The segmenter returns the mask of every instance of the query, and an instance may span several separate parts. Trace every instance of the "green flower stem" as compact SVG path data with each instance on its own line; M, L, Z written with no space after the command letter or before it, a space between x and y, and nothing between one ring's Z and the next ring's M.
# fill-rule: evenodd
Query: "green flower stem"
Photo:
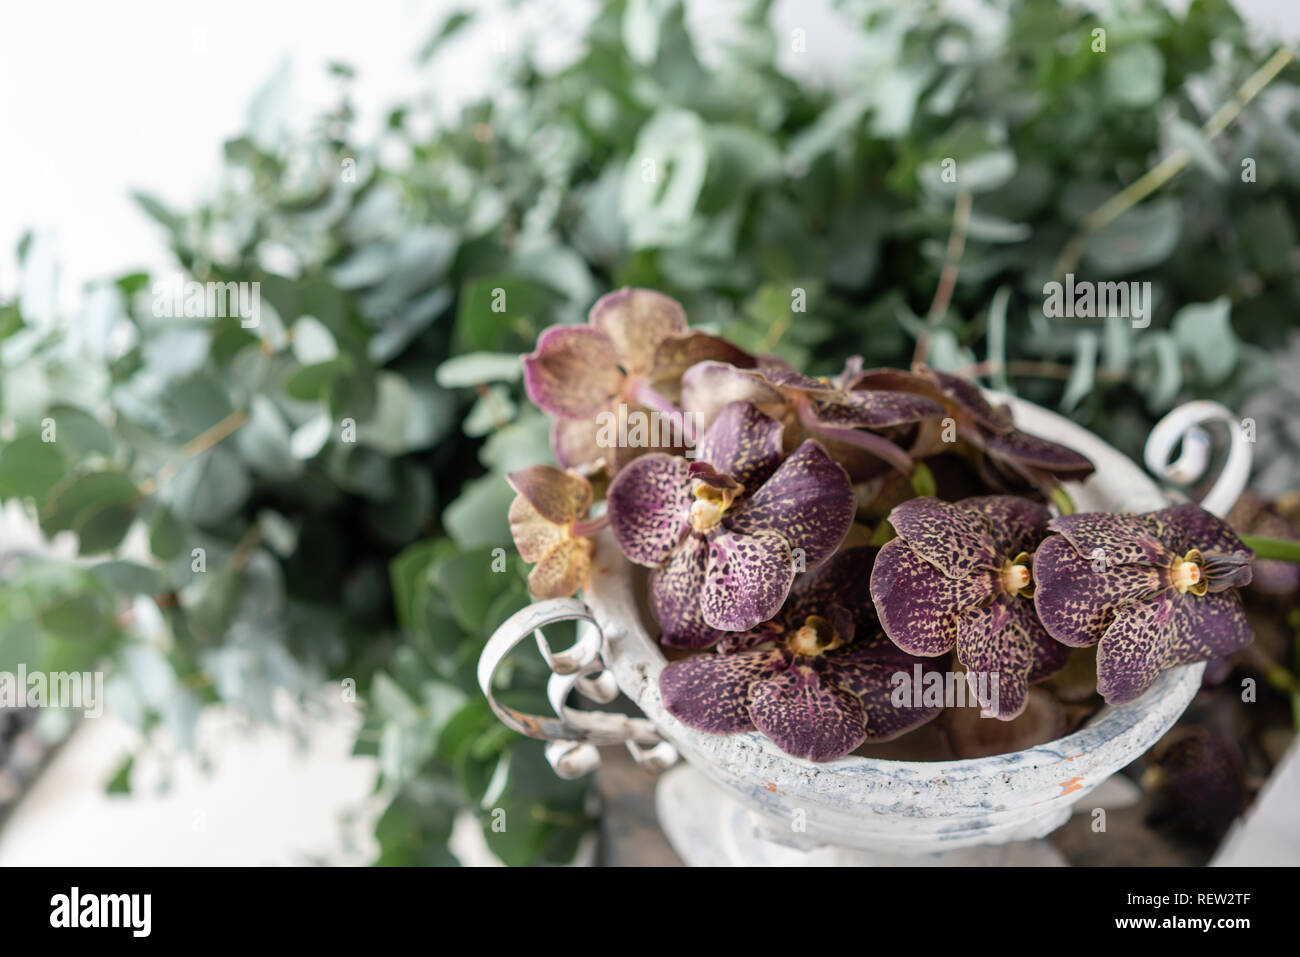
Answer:
M1242 542L1255 552L1256 558L1281 560L1300 564L1300 541L1279 539L1255 536L1240 536Z

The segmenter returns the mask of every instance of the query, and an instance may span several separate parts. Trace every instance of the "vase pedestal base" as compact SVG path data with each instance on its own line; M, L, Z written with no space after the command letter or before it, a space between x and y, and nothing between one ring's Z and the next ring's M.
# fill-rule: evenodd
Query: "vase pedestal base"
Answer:
M1066 861L1049 841L1042 839L964 848L929 854L888 854L846 847L824 846L802 849L796 846L798 835L792 828L790 845L763 835L772 833L769 824L700 772L683 763L665 773L657 784L655 801L659 822L673 848L688 866L774 866L778 867L861 866L1066 866Z

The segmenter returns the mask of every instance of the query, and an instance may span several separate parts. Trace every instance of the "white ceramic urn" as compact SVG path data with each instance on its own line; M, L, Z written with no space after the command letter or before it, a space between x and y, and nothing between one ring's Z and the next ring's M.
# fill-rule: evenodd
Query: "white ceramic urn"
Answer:
M1055 829L1110 776L1143 754L1173 726L1200 686L1203 663L1166 670L1142 697L1125 705L1104 707L1077 732L1031 749L984 758L935 762L894 761L852 755L822 764L786 755L760 733L713 736L684 726L665 711L657 681L665 662L644 602L644 576L622 556L608 529L600 535L584 599L554 599L534 603L507 620L490 638L479 661L478 680L498 716L517 731L548 740L547 755L558 774L569 777L587 773L599 764L598 746L624 743L644 766L658 771L685 760L661 779L656 796L660 824L687 864L813 864L1060 863L1059 856L1038 839ZM990 398L1011 405L1017 427L1064 444L1091 458L1097 469L1086 481L1066 486L1079 511L1139 512L1163 508L1169 500L1154 480L1128 458L1070 420L1021 399L990 393ZM1187 483L1199 477L1207 464L1209 443L1202 422L1227 422L1232 436L1230 453L1217 483L1201 504L1222 516L1244 490L1251 455L1235 418L1224 407L1200 401L1180 407L1159 423L1147 443L1147 466L1167 480ZM532 634L552 670L548 694L555 716L526 715L502 705L493 694L493 676L509 651ZM602 704L626 694L645 717L577 710L569 702L575 690ZM540 629L568 619L580 622L577 643L565 652L552 652Z

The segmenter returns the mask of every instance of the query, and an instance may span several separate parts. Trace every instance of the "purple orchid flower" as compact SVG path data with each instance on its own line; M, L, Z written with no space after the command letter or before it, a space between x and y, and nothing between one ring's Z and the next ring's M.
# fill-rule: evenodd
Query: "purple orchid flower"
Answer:
M654 568L650 578L651 605L666 645L699 648L714 644L726 631L745 631L775 615L788 593L796 571L818 566L832 554L848 532L856 509L853 493L843 468L815 441L807 441L782 462L782 425L746 402L726 405L700 440L696 462L659 453L642 456L623 468L609 486L606 511L619 546L631 561Z
M1253 554L1224 522L1192 503L1138 515L1083 513L1054 518L1048 527L1056 533L1041 544L1033 561L1037 590L1034 601L1040 619L1050 634L1064 644L1079 647L1097 644L1098 691L1111 703L1129 702L1142 694L1163 670L1178 665L1231 654L1251 642L1253 635L1236 588L1251 583Z
M709 422L720 408L731 401L746 401L790 427L797 423L805 435L815 436L832 446L836 459L848 463L851 475L872 471L871 465L883 462L907 475L913 470L912 458L890 438L890 432L947 414L944 407L933 399L906 391L858 388L863 362L857 357L850 359L842 373L834 378L811 378L794 371L778 360L763 358L755 368L743 369L717 361L700 362L685 373L682 380L682 405ZM869 453L866 462L858 463L863 452Z
M906 655L883 636L864 585L878 549L860 546L846 549L797 581L779 615L748 632L724 637L717 653L705 653L667 664L660 675L660 690L667 711L689 727L718 735L759 730L790 755L814 761L830 761L849 753L865 742L888 741L935 718L943 709L932 707L894 707L890 694L900 672L911 677L914 666L933 671L935 663Z
M658 442L622 443L603 437L602 430L626 436L628 411L646 410L677 422L687 442L695 440L673 401L682 374L695 362L719 358L739 366L753 366L754 359L722 338L688 330L685 313L674 299L652 290L625 288L601 297L590 311L588 325L556 325L541 332L534 352L523 357L526 392L537 406L554 417L551 442L558 463L563 467L595 472L604 467L614 471L648 449L663 448Z
M890 639L907 653L929 657L947 654L954 646L967 674L968 686L985 710L1002 720L1012 720L1025 710L1029 685L1050 676L1064 665L1070 649L1054 640L1034 616L1031 555L1047 534L1050 513L1042 505L1014 496L982 496L951 504L932 497L914 498L894 508L888 519L899 535L883 547L872 572L870 589L883 627Z
M859 380L861 387L913 391L943 404L957 438L979 453L978 464L982 477L991 487L1008 489L1035 488L1048 494L1058 482L1080 480L1093 472L1094 466L1086 457L1066 447L1015 428L1008 406L995 406L986 399L978 386L967 380L919 364L913 373L888 369L869 370ZM911 450L914 457L923 458L951 448L954 437L932 422Z

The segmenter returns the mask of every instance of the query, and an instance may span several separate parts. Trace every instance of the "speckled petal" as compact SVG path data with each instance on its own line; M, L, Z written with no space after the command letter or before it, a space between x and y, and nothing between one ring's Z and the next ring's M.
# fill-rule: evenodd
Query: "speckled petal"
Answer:
M528 580L530 591L535 598L542 599L571 596L584 585L589 573L594 544L590 538L569 538L553 547L531 571Z
M982 440L987 452L1017 465L1034 470L1047 472L1062 480L1079 480L1091 474L1094 470L1093 463L1084 456L1067 447L1016 429L1001 434L990 432L983 434Z
M668 564L652 571L649 580L651 610L661 628L661 643L669 647L705 648L717 642L725 633L708 625L704 620L700 603L708 562L708 546L702 537L690 533L673 553Z
M817 615L833 622L845 640L852 640L858 622L875 618L875 612L867 585L878 549L870 546L855 546L841 550L817 568L797 577L782 615L790 628L800 628L808 616ZM852 630L846 630L828 611L839 608L852 625Z
M946 407L957 404L944 393L934 381L903 370L883 368L874 368L862 372L847 384L850 388L858 389L894 391L903 391L924 396Z
M666 560L689 526L691 495L688 479L689 463L684 459L653 453L637 458L620 471L607 490L607 512L614 535L620 547L630 561L656 567Z
M768 381L783 390L791 392L804 393L813 398L832 396L839 391L838 387L828 379L816 378L805 375L786 365L773 365L764 366L763 371Z
M1076 513L1055 518L1049 525L1050 530L1061 533L1074 547L1077 553L1086 558L1103 560L1110 565L1138 563L1167 565L1174 556L1157 537L1160 528L1146 515L1100 513Z
M991 605L966 611L958 618L957 656L967 670L968 686L983 708L1001 720L1012 720L1023 712L1028 700L1029 683L1046 677L1060 669L1068 656L1069 648L1051 638L1034 615L1032 603L1024 598L1002 594Z
M534 465L507 475L507 481L515 491L529 501L542 517L556 524L567 524L586 518L592 502L592 489L590 483L585 479L548 465Z
M997 580L995 572L978 570L963 578L949 578L913 551L905 540L895 538L882 547L876 559L870 582L870 589L881 624L891 641L909 654L931 657L949 652L956 641L958 614L985 601L996 592Z
M572 524L577 520L587 518L593 491L586 480L550 466L537 465L509 474L507 480L517 493L509 508L508 519L513 539L524 561L539 562L554 548L569 538Z
M733 654L704 653L667 664L660 673L659 686L665 709L684 724L697 730L715 734L730 734L754 730L749 713L750 691L755 682L771 677L784 667L784 659L779 650L769 649Z
M1039 619L1050 634L1064 644L1078 647L1096 644L1107 628L1121 603L1155 594L1166 586L1166 571L1160 567L1142 564L1112 565L1083 558L1063 536L1054 535L1047 538L1036 550L1033 571L1036 588L1034 602Z
M889 515L890 523L915 552L950 577L961 577L978 568L1001 568L1002 557L996 553L988 520L981 511L967 508L931 497L918 497L896 506Z
M595 416L581 419L558 418L553 421L551 428L551 446L557 462L561 467L575 470L588 474L613 465L610 449L603 447L597 440L599 426Z
M825 762L844 756L862 744L866 736L866 712L861 699L811 667L796 664L776 676L754 683L751 692L750 715L754 725L786 753L812 761Z
M705 622L712 627L726 631L746 631L776 615L788 595L794 574L789 544L779 532L763 531L749 536L722 532L709 540L706 578L700 597L700 604Z
M751 651L765 645L771 646L782 641L783 633L775 623L767 622L743 632L728 632L717 642L716 649L719 653L730 654Z
M1202 596L1184 595L1176 608L1173 621L1173 638L1169 664L1181 664L1206 660L1229 655L1248 645L1253 639L1253 632L1239 596L1235 591L1229 591L1216 594L1212 593Z
M698 363L709 361L724 363L740 369L754 368L755 359L743 350L726 340L719 337L700 332L690 332L684 335L672 336L660 342L656 348L649 377L653 382L666 384L665 391L671 393L678 388L678 384L686 372Z
M856 500L847 475L816 440L805 440L742 507L732 521L734 530L750 533L763 529L775 529L788 540L792 549L801 549L804 569L815 568L828 558L842 542L852 523L856 508Z
M956 403L982 426L990 431L1003 432L1013 428L1012 413L1004 406L994 406L985 398L981 389L971 381L920 365L915 370L917 374L932 381L945 396Z
M940 707L926 707L915 704L910 694L900 707L893 701L900 673L906 677L908 688L915 680L914 665L921 665L922 682L930 672L944 673L948 659L922 659L908 656L895 660L878 661L875 653L858 649L856 643L826 654L826 674L839 685L859 697L867 715L867 741L880 742L891 740L938 717L944 710Z
M777 467L781 457L783 428L779 422L765 415L754 406L745 402L734 402L723 408L700 440L696 449L696 462L711 464L716 471L730 476L751 491L767 479Z
M1004 559L1013 558L1021 552L1033 552L1047 534L1047 528L1052 516L1045 506L1020 496L1002 495L970 497L961 501L960 506L981 513L988 519L997 556Z
M707 361L698 363L685 372L682 378L681 405L684 410L698 417L699 427L706 431L724 407L733 402L748 402L770 417L779 420L785 415L787 399L768 384L762 374L756 371L743 370L724 362Z
M617 357L615 362L621 364L628 375L637 376L649 373L653 365L655 352L660 343L669 336L679 335L687 332L687 321L682 307L673 299L656 291L645 289L625 288L603 295L589 311L589 324L608 338Z
M817 421L832 427L884 428L940 418L947 414L943 406L921 395L898 391L871 390L836 393L831 400L813 405L813 413Z
M581 418L592 416L607 405L621 390L625 377L618 367L619 360L614 345L607 336L596 330L581 326L552 326L542 332L534 352L523 357L526 390L532 401L549 414L560 417Z
M1097 653L1098 691L1110 704L1120 704L1137 698L1149 687L1167 665L1173 641L1173 618L1178 594L1171 589L1147 600L1130 602L1119 609L1101 641Z
M1204 553L1212 550L1229 553L1241 551L1253 554L1237 536L1226 523L1194 503L1181 503L1149 514L1161 530L1161 538L1172 551L1181 556L1191 549L1197 549Z
M550 550L568 538L570 534L569 526L558 524L542 516L532 504L522 495L517 495L512 501L508 511L508 520L513 540L522 558L531 563L541 561Z

